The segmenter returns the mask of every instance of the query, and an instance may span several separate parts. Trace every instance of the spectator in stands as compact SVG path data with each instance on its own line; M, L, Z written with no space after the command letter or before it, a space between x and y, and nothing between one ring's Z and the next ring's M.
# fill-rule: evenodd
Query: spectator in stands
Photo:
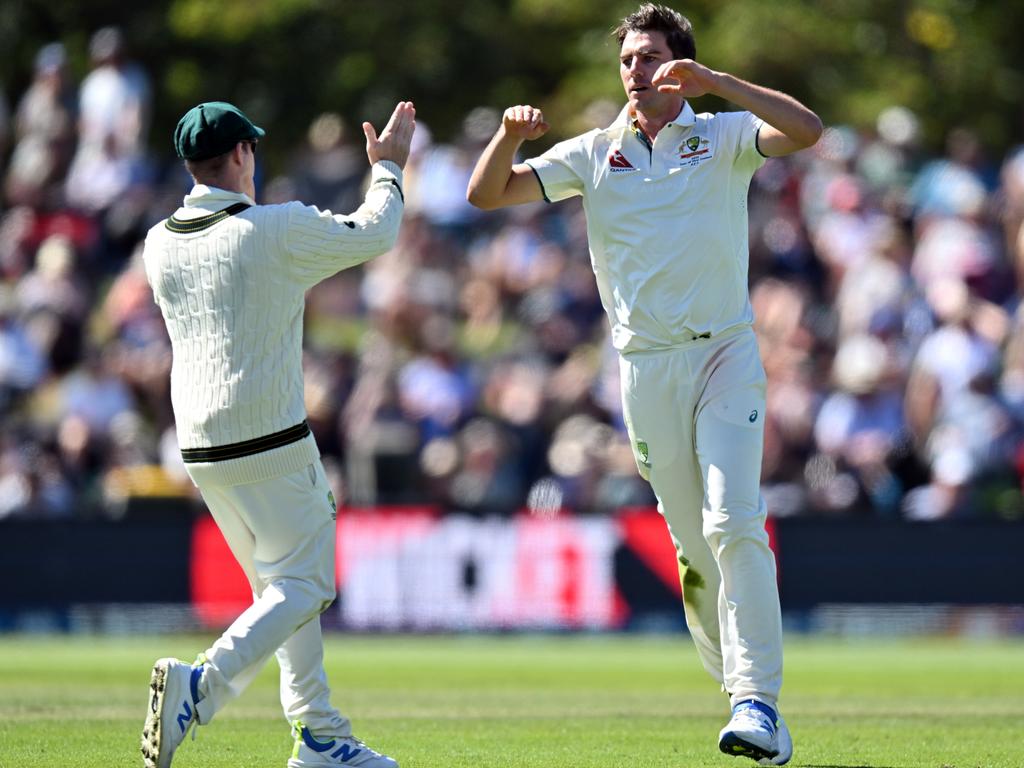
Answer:
M905 428L900 387L900 373L885 344L873 335L859 334L844 339L836 355L833 366L833 376L837 389L826 398L817 416L814 429L815 441L818 449L845 470L851 472L861 490L861 494L876 511L891 516L897 512L902 492L899 482L888 466L889 458L904 438Z
M40 311L47 311L76 324L81 324L86 318L91 299L89 288L81 276L76 273L76 253L72 243L66 236L55 234L44 240L37 251L35 267L20 280L16 295L21 312L25 315Z
M466 202L464 193L479 149L485 146L498 122L499 116L492 108L481 107L472 111L464 118L461 132L453 144L436 143L424 148L416 163L415 179L410 188L410 209L424 216L447 235L460 237L468 234L468 227L479 219L478 212Z
M66 195L69 203L87 212L102 213L124 197L128 189L146 181L147 168L145 155L151 104L149 78L141 67L127 59L123 34L118 27L105 27L95 33L90 43L90 53L93 69L82 82L79 106L79 145L68 174Z
M108 145L115 155L133 155L144 151L148 134L151 104L149 77L141 67L127 58L126 41L120 28L111 26L100 29L91 37L89 53L93 68L82 82L80 94L80 143L86 147Z
M0 284L0 413L7 413L22 395L30 391L42 380L47 371L47 363L44 355L17 316L15 300L10 289L5 285Z
M365 175L365 164L358 148L349 142L347 125L341 115L333 112L326 112L314 119L307 132L307 146L296 158L289 175L295 186L293 199L302 199L323 209L353 211L362 201L362 185Z
M63 203L60 188L75 146L76 93L68 75L65 49L61 43L51 43L42 47L36 55L32 82L19 101L14 120L14 137L16 142L5 181L5 198L10 205L20 205L56 207Z

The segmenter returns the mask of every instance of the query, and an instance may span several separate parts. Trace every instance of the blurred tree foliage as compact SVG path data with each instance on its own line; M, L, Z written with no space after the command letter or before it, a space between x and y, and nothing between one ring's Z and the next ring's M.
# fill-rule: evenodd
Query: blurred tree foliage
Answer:
M364 118L380 126L397 99L414 99L420 119L442 140L456 138L466 112L481 104L498 108L526 102L545 107L557 138L591 126L596 114L585 107L602 98L615 106L622 100L615 45L609 32L637 3L614 0L150 0L127 5L121 0L1 0L0 11L0 83L12 103L28 84L35 52L44 43L60 39L67 47L77 81L88 71L88 38L100 25L120 24L130 41L132 57L147 67L156 93L152 145L170 153L169 138L179 114L199 100L234 100L270 131L268 155L299 142L313 117L326 110L340 111L356 131ZM922 120L926 143L937 148L952 126L975 128L994 151L1023 139L1024 49L1016 35L1024 26L1024 2L1017 0L688 0L675 6L693 20L699 59L711 66L793 94L815 108L827 122L871 126L882 108L898 104L911 108ZM704 98L697 111L725 106Z

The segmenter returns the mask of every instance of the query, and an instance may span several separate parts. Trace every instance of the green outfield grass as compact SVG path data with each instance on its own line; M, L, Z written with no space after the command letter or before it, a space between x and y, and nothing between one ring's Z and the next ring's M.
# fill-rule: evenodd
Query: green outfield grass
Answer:
M337 702L353 719L357 736L398 758L403 768L685 768L754 766L751 761L718 754L716 736L727 715L726 701L699 667L688 637L333 637L328 640L328 669ZM823 768L1020 768L1024 761L1024 643L931 639L872 642L790 638L787 643L787 678L782 707L797 744L792 766ZM162 654L191 659L210 638L0 637L0 768L114 768L141 765L138 746L151 662ZM276 666L272 660L253 686L179 751L174 768L284 768L292 742L277 705Z

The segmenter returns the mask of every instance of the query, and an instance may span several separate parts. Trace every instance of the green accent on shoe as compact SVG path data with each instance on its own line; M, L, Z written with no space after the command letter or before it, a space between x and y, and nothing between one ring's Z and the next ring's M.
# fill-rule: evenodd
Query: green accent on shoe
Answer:
M295 740L291 757L294 761L299 758L299 752L302 741L302 735L301 737L302 729L305 727L301 720L296 720L292 725L292 730L295 736Z

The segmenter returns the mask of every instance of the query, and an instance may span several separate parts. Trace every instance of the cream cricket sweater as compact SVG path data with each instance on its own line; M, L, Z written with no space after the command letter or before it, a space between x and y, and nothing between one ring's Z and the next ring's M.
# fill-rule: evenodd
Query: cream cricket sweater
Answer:
M192 233L173 232L162 222L149 230L143 251L147 277L164 318L172 344L171 397L181 449L231 445L291 428L305 420L302 362L302 333L305 292L319 281L389 250L397 239L403 208L401 168L386 160L373 165L371 182L363 204L351 215L338 215L296 202L278 205L256 205L246 195L201 185L194 187L174 216L176 220L194 221L241 202L253 206ZM193 481L232 485L272 478L304 468L320 455L310 434L297 442L242 458L186 465Z

